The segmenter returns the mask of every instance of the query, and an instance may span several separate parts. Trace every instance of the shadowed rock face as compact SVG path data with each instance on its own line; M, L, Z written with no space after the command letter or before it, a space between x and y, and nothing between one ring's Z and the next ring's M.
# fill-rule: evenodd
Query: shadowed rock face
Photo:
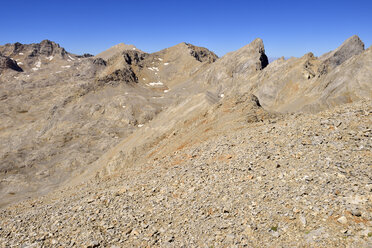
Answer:
M132 70L125 68L121 69L119 69L108 75L99 79L99 81L103 81L107 83L114 81L119 82L124 82L129 83L134 82L138 82L138 79Z
M260 57L261 65L262 65L262 69L264 69L269 63L269 62L268 58L264 52L262 52Z
M1 71L6 69L10 69L20 72L24 71L22 69L22 68L17 65L17 62L10 58L5 56L2 56L0 53L0 74L1 72Z
M100 58L97 58L93 60L93 64L101 66L106 66L107 64L107 63L104 59Z
M128 65L136 65L138 64L147 57L148 54L134 50L127 50L122 53L121 56L123 56L125 61Z
M190 54L197 60L201 62L207 62L211 63L215 62L218 58L218 56L212 52L205 48L201 47L197 47L187 43L185 43L189 49L190 50Z

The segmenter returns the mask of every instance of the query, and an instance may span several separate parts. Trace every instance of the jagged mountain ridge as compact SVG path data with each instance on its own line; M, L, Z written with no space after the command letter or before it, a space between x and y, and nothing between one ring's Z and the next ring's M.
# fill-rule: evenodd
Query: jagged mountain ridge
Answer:
M263 87L269 86L269 80L265 79L270 72L266 68L270 67L267 62L262 40L257 39L250 44L217 60L215 63L206 65L205 69L194 75L183 83L176 85L172 91L179 96L179 92L185 91L194 91L194 96L179 102L178 106L162 113L149 124L146 130L141 132L141 136L134 134L122 142L94 165L88 174L102 170L103 174L109 174L119 168L126 167L137 161L142 161L141 158L150 148L157 149L158 142L171 133L183 128L178 123L187 123L188 119L198 118L206 113L208 109L222 101L227 97L240 98L248 92L254 93L258 98L259 104L263 106L270 111L276 111L287 112L289 108L281 109L276 108L274 104L269 106L270 101L265 99L263 94L268 90ZM293 83L291 79L298 79L299 83L305 84L306 89L315 89L321 85L322 81L316 81L312 84L308 83L309 79L318 78L308 73L312 64L308 61L318 61L311 53L299 59L293 58L287 61L283 59L276 61L272 66L274 70L272 76L276 77L284 71L285 80L280 84L272 86L270 90L284 90L283 97L287 97L285 104L290 107L294 98L304 100L303 90L288 91ZM325 98L340 98L337 91L328 90L334 86L331 82L324 88L324 94L319 94L311 99L319 104L308 111L317 111L344 103L351 101L341 97L340 101L329 104L320 102ZM360 79L365 81L365 88L348 89L349 80L344 82L346 89L361 93L361 97L351 100L370 99L371 83L370 78L364 76ZM296 109L306 109L309 105L305 102L296 102ZM360 52L354 55L352 50L348 57L354 59L344 61L353 64L353 60L360 56ZM289 62L293 63L289 69L278 68L278 64L283 63L286 67ZM365 67L361 67L361 71L369 73L367 69L370 65L367 58ZM365 51L363 55L369 58L369 52ZM167 122L168 118L178 121ZM171 153L172 149L168 148L167 151ZM192 114L187 110L192 109ZM340 77L336 71L336 77ZM243 115L249 113L243 112Z
M116 245L125 246L200 246L204 245L225 246L239 245L260 246L269 244L311 246L320 244L329 247L341 244L368 247L370 212L368 179L370 150L369 135L372 61L371 48L365 50L358 37L352 37L334 51L319 58L310 53L301 58L279 59L269 65L262 39L257 39L243 48L219 58L206 49L183 43L152 54L132 49L115 52L107 59L69 54L56 46L54 59L48 59L49 50L37 45L17 57L11 45L1 51L26 63L22 73L6 67L0 76L0 206L5 207L0 213L1 219L8 225L0 227L0 243L6 246L23 244L41 246L56 245L67 246L72 244L89 247ZM285 112L317 112L328 109L315 115L305 113L289 114ZM337 104L360 102L331 109ZM43 51L33 52L35 47ZM354 238L349 233L358 233ZM17 203L31 197L35 198Z
M8 70L2 74L1 97L5 104L2 108L2 165L3 179L12 172L17 174L12 180L2 184L1 192L9 199L31 194L48 181L50 185L57 186L72 175L78 176L84 172L100 171L104 167L111 164L111 158L98 159L106 152L113 154L110 150L123 139L136 140L123 148L129 159L133 149L137 149L136 156L153 145L171 130L181 128L180 123L186 123L192 114L196 117L204 114L216 104L230 98L239 98L248 93L256 95L259 103L268 111L284 112L302 110L315 111L363 98L370 99L371 83L368 76L370 65L370 49L364 50L364 46L357 37L351 37L340 48L320 58L308 54L301 58L279 59L269 65L262 39L256 39L250 44L219 59L212 51L185 43L151 54L145 53L133 47L120 46L109 49L109 56L107 60L99 57L79 56L68 53L56 43L47 40L38 44L24 45L17 43L0 46L1 53L15 58L18 64L23 64L23 72ZM339 75L353 67L360 64L358 83L361 87L351 87L352 81ZM34 173L41 173L35 185L28 185ZM15 189L16 194L8 195L13 185L22 185ZM108 166L112 172L122 167L115 162L117 169ZM148 123L150 129L137 131ZM21 127L25 130L17 133L15 140L13 135ZM328 70L318 70L325 63ZM24 188L32 189L25 194L21 193ZM74 153L63 161L65 154ZM29 171L25 174L17 173L24 170ZM61 176L53 179L52 174ZM143 138L139 138L138 133L142 133ZM340 70L344 65L346 70ZM336 87L341 90L331 90Z
M300 58L292 58L287 60L281 59L275 61L264 71L252 80L256 81L255 91L264 107L273 110L282 112L305 111L317 111L341 104L362 99L366 99L370 98L371 90L370 70L366 69L371 66L370 59L370 48L364 51L364 45L357 36L353 36L347 40L336 50L318 58L316 58L311 52ZM356 79L347 71L354 70ZM343 88L345 90L335 90L335 87L339 89Z

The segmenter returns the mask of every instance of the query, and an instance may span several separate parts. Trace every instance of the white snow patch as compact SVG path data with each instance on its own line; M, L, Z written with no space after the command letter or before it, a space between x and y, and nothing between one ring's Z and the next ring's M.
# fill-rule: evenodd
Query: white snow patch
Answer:
M21 62L17 62L18 65L23 65L23 63Z
M165 93L169 92L169 90L164 90L164 94Z
M122 108L126 108L125 104L124 106L123 104Z
M156 99L161 99L165 97L162 96L156 97L154 96L151 98Z
M36 67L39 68L41 67L41 61L37 61L35 64Z
M64 66L60 66L63 68L70 68L71 66L72 65L68 65Z
M169 65L169 63L164 63L164 65Z
M36 71L40 69L38 68L32 68L32 70Z
M19 55L24 55L24 53L19 53Z
M128 95L128 92L125 92L125 95Z
M69 59L66 60L69 62L71 62L71 60Z
M143 124L139 124L138 127L143 127L144 125Z
M152 71L159 71L158 67L149 67L148 69Z
M220 94L220 96L222 99L225 95L224 94Z
M161 58L157 58L160 60L158 61L163 61L163 59Z
M136 48L132 48L132 50L136 50Z
M53 60L54 56L48 56L50 57L46 57L49 61Z
M158 73L155 73L156 76Z
M143 78L144 82L146 79L147 78Z
M76 59L72 58L69 54L68 56L71 60L75 60Z
M163 84L163 83L159 81L157 82L152 82L148 84L151 86L162 86Z

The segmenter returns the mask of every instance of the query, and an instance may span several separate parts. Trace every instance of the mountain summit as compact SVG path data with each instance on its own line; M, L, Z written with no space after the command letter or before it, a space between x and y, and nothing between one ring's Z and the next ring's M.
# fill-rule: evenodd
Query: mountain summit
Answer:
M118 54L122 53L124 51L128 50L141 51L138 49L133 45L128 45L123 43L119 43L119 44L113 46L107 50L104 51L100 53L95 56L97 58L101 58L105 60L108 60L115 55Z
M349 38L344 42L336 49L319 57L319 59L323 61L323 63L319 71L323 74L341 64L351 57L355 55L357 55L363 52L364 50L364 44L360 39L358 36L355 35Z

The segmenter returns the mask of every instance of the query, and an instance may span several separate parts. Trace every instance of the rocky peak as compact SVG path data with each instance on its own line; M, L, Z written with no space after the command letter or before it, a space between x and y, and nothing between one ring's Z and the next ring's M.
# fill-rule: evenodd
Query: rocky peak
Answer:
M48 40L44 40L39 43L25 44L23 44L18 42L11 44L10 43L3 45L5 46L0 46L0 52L7 56L16 56L22 54L23 56L23 54L31 58L34 57L41 55L48 56L60 55L60 56L64 57L67 53L64 48L60 47L60 45L52 41Z
M14 42L13 48L14 46L13 53L16 53L22 51L22 50L24 46L24 45L18 42L16 42L15 44Z
M249 44L245 46L234 52L230 53L225 56L227 60L233 64L235 68L233 72L240 73L249 73L248 71L252 70L257 71L264 69L269 63L268 58L265 53L264 45L262 39L258 38Z
M335 50L325 54L320 57L319 59L323 61L322 65L319 69L319 73L321 74L325 74L330 70L338 66L353 56L362 53L364 50L364 44L356 34L345 41L336 49Z
M214 53L206 48L202 47L199 47L192 44L186 42L182 42L172 47L165 49L169 52L173 53L177 53L182 56L187 55L187 56L191 55L192 57L198 61L203 63L204 62L211 63L215 62L218 58L218 56Z
M60 47L60 45L56 43L49 40L43 40L41 43L37 44L32 44L33 50L31 54L28 56L33 56L42 55L49 56L57 54L59 54L63 57L66 53L65 49Z
M262 64L259 64L257 69L260 70L264 69L269 63L267 55L265 54L264 43L263 45L263 40L259 38L257 38L250 44L248 45L251 46L259 55L259 59L261 63Z
M128 83L133 82L138 83L138 78L133 70L132 66L138 66L143 67L139 64L149 55L139 50L130 50L125 50L112 56L106 61L101 57L96 56L93 62L94 64L108 66L99 74L98 79L99 81L107 83L110 82L117 82L122 81ZM109 54L104 54L103 58L104 57ZM109 51L113 53L113 50Z
M218 88L215 90L221 93L233 89L232 84L235 88L244 85L249 88L252 83L248 83L250 78L256 75L268 65L268 59L265 53L263 42L261 39L256 39L249 44L233 52L228 53L209 66L207 69L198 74L195 81L203 85L207 85Z
M107 61L111 59L119 54L123 53L122 52L131 50L132 51L136 51L143 52L137 48L133 45L129 45L122 43L118 43L120 44L115 45L108 49L100 53L95 56L97 58L101 58Z

